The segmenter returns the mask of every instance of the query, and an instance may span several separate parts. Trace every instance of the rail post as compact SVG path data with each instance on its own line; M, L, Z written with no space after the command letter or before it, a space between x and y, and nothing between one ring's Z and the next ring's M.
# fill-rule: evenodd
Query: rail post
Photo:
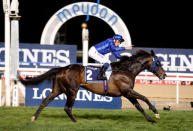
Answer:
M10 82L10 42L11 36L10 32L11 28L10 21L10 0L4 1L6 0L3 0L3 6L5 17L5 87L6 95L5 93L6 98L5 96L6 100L6 106L11 106L11 102L10 100L11 98L10 89L11 91L10 87L11 89Z
M88 51L89 41L88 43L89 39L89 32L87 28L87 24L86 23L82 23L81 28L82 26L82 37L83 51L82 60L83 66L86 66L88 63Z
M179 104L179 87L180 83L179 74L177 74L176 78L177 76L176 87L176 103Z
M16 85L14 85L13 90L13 95L12 102L12 106L16 107L19 106L19 97L18 86Z
M1 74L0 77L0 106L2 106L2 83Z

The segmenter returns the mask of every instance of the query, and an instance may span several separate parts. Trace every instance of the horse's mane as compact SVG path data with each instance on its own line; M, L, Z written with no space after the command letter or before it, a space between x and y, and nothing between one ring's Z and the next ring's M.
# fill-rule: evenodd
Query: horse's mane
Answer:
M120 61L119 62L121 63L125 61L129 61L127 60L131 61L135 60L139 57L144 56L146 56L150 54L144 50L140 49L136 50L132 55L133 56L128 57L130 56L125 56L121 57Z
M144 50L140 49L136 50L132 55L133 56L128 57L130 56L122 56L120 60L121 61L113 62L112 64L112 68L113 66L114 70L118 70L127 71L133 70L132 65L136 63L139 63L140 60L144 60L141 58L145 58L145 57L150 55L149 53Z

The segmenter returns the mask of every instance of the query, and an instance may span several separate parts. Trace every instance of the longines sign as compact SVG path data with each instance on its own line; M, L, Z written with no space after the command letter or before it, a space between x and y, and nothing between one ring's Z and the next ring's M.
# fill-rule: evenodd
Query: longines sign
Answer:
M121 107L121 98L119 97L111 97L98 95L91 92L82 88L81 87L77 94L75 103L73 107L78 108L92 108L111 109L120 109ZM45 99L52 90L52 81L44 80L46 81L44 81L38 85L34 86L35 85L28 85L28 88L26 88L26 92L25 105L28 106L39 106L41 103L43 99ZM65 94L61 94L52 101L48 106L55 107L64 107L66 102L66 96Z
M60 66L64 66L71 63L76 63L76 54L77 46L75 45L49 45L31 44L20 44L19 55L19 59L20 67L27 68L51 68ZM1 61L0 67L4 67L4 61L5 61L4 57L5 51L4 47L4 43L0 43L0 63Z
M160 60L166 72L190 73L193 73L193 49L179 49L161 48L139 48L150 52L151 49L154 50L154 51ZM132 52L135 52L136 49L140 49L138 48L134 48L133 50L125 51L121 52L121 55L126 55L131 56ZM109 55L109 59L112 61L116 61L115 57L113 55Z

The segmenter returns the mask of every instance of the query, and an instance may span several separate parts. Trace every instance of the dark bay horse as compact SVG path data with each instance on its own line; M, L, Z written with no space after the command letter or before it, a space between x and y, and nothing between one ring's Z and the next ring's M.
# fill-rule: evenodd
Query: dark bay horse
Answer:
M146 69L153 73L160 79L165 79L166 75L165 71L163 69L159 60L156 56L152 50L151 53L149 53L143 50L137 50L131 57L123 56L120 61L111 63L112 71L113 71L108 81L108 87L107 96L117 97L122 96L126 97L144 116L149 122L155 123L157 122L147 115L144 110L138 102L137 99L144 101L155 114L155 118L159 118L158 110L154 107L146 97L140 94L133 90L136 76L142 71ZM19 81L25 85L30 84L37 84L46 79L53 80L53 88L51 93L44 99L36 112L32 118L32 121L36 119L44 107L46 107L54 98L63 93L65 93L67 97L66 104L64 109L67 114L73 122L77 122L72 114L72 107L75 101L76 95L80 87L80 86L88 90L97 94L104 95L104 87L103 83L85 83L85 73L84 66L77 64L73 64L65 67L57 68L52 68L47 72L43 74L33 78L25 80L24 81L18 73L18 77Z

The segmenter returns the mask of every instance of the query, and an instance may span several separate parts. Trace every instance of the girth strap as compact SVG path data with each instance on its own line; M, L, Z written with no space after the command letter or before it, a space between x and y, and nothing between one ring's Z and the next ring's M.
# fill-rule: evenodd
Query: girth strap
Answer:
M108 87L108 83L107 80L104 80L104 96L108 95L107 94Z

